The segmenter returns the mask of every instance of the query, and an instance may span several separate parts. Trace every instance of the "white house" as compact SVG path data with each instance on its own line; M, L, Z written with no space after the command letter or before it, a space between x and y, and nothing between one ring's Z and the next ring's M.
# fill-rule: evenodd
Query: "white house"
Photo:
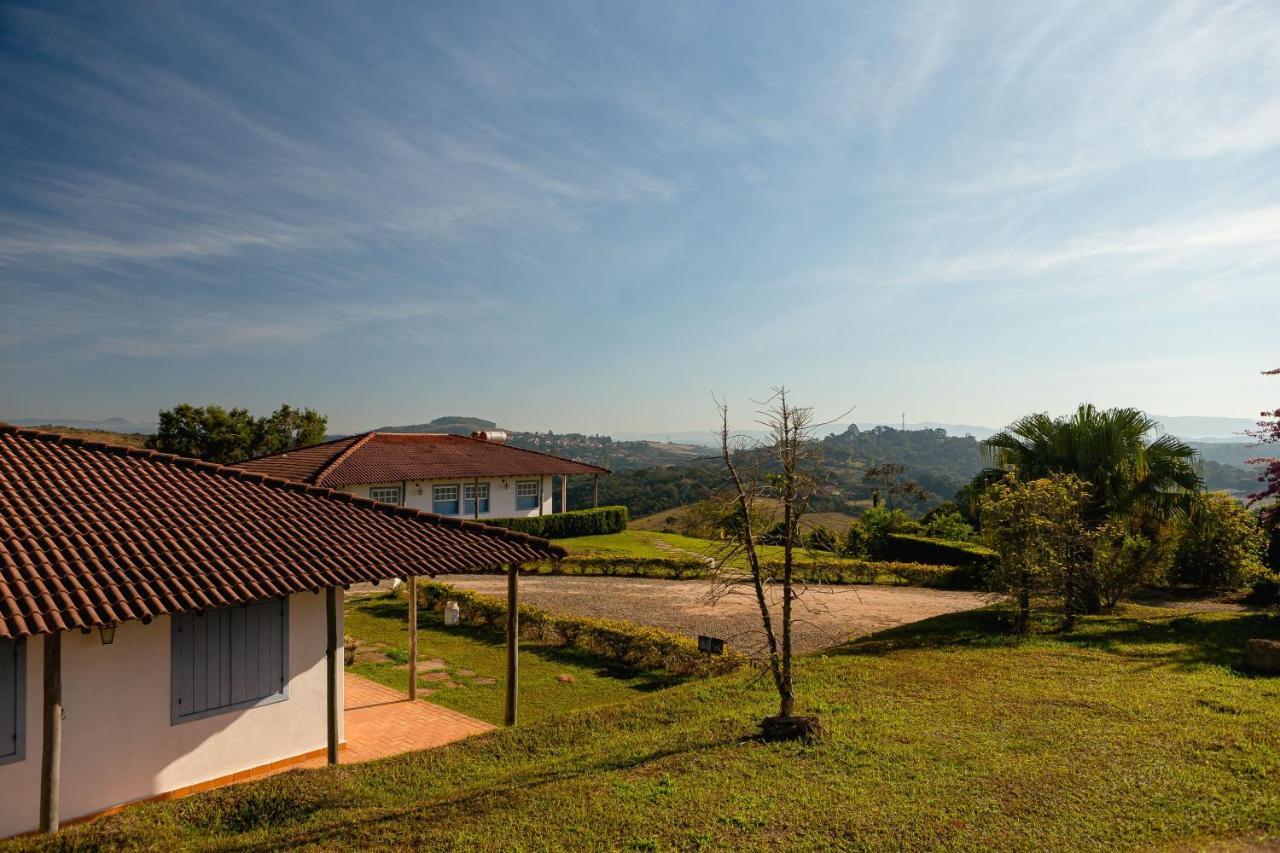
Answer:
M552 512L554 478L559 477L562 508L566 506L568 476L608 474L609 469L505 444L505 434L480 432L468 436L428 433L389 433L369 432L239 463L241 469L340 490L371 499L443 515L477 519L544 515Z
M0 837L43 829L139 800L185 794L325 754L336 763L342 739L341 589L354 582L468 571L563 556L562 550L522 533L378 503L332 490L149 451L108 445L0 424Z

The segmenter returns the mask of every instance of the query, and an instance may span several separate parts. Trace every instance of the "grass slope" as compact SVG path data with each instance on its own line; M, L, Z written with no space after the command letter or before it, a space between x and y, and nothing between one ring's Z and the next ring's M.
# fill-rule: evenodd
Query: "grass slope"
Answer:
M768 685L746 674L687 684L622 704L567 714L438 749L356 766L298 772L169 803L143 805L85 827L73 827L58 841L68 846L236 849L412 847L435 848L782 848L1127 849L1255 838L1280 832L1280 681L1242 677L1228 667L1247 636L1280 636L1275 619L1255 614L1170 615L1167 611L1132 610L1123 618L1089 619L1075 633L1018 641L996 633L998 615L986 612L949 616L883 633L800 663L798 677L803 704L822 715L831 733L816 744L763 745L752 738L755 720L775 709Z
M522 642L519 679L521 723L532 722L557 713L631 699L639 693L673 685L681 680L661 672L639 674L620 669L615 663L577 650ZM422 661L436 659L444 662L444 680L435 673L419 677L420 697L495 724L502 721L505 684L505 644L503 638L467 626L445 627L437 614L419 609L419 654ZM407 602L390 594L351 602L346 609L345 633L363 642L382 645L393 659L386 662L357 662L350 671L402 691L407 691ZM573 678L568 684L558 679L565 675Z

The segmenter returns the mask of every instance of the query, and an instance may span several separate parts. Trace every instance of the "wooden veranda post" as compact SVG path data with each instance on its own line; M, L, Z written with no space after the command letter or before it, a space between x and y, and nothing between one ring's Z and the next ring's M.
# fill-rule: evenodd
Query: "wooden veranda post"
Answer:
M337 587L330 587L326 589L327 631L326 660L327 666L327 760L330 765L338 765L338 752L339 738L338 734L340 709L338 698L338 620Z
M567 497L567 487L568 475L561 475L561 513L568 512Z
M408 696L410 700L415 700L417 695L417 672L416 668L418 660L417 641L418 636L417 597L417 589L416 576L411 576L407 579L408 595L408 633L409 675Z
M61 632L45 635L43 657L43 740L41 776L39 830L43 833L53 833L59 829L60 795L60 766L62 735L62 717Z
M519 605L518 586L518 565L512 562L508 567L506 640L506 675L505 712L504 721L506 726L515 726L517 718L518 656Z

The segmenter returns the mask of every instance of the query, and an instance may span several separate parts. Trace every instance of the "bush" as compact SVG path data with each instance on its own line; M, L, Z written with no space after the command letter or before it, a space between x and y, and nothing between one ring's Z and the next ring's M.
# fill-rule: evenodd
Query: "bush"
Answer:
M1173 577L1179 581L1217 589L1238 589L1251 584L1265 573L1262 558L1267 543L1265 534L1252 514L1228 495L1210 492L1200 497L1180 525L1179 538L1173 561Z
M924 534L930 538L948 540L956 542L963 542L971 540L974 536L974 528L968 523L964 519L958 511L953 510L949 512L931 513L924 521Z
M996 558L995 552L977 543L945 540L916 535L898 533L888 535L885 558L894 561L970 568L980 577L985 577L994 565Z
M1119 600L1141 586L1160 583L1167 577L1169 559L1168 548L1162 546L1159 540L1140 532L1133 520L1117 516L1106 521L1091 534L1093 579L1096 584L1101 602L1107 608L1113 607Z
M850 525L841 544L840 554L848 558L865 558L868 554L868 545L866 533L860 524L855 523Z
M889 554L889 537L896 533L919 534L922 530L921 524L911 519L902 509L889 510L882 506L877 506L869 509L860 517L858 522L865 536L867 555L876 560L892 559Z
M581 536L613 534L625 530L629 520L628 512L625 506L609 506L598 508L572 511L548 515L513 518L486 519L485 523L549 539L561 539Z
M824 527L816 527L809 532L804 542L810 550L828 552L835 552L837 549L837 540L835 534L830 530Z
M708 655L698 651L696 640L673 633L624 622L555 615L539 608L521 604L519 609L521 638L579 649L614 661L634 670L660 669L675 675L714 675L731 671L745 664L747 659L742 655L727 649L722 655ZM442 614L447 600L459 602L463 624L484 628L500 633L505 630L507 607L503 600L458 589L441 582L425 582L418 585L420 607Z
M895 584L954 590L973 590L982 588L982 579L972 567L962 567L886 561L844 560L838 561L797 564L793 569L795 580L810 584L872 584L885 577ZM766 577L777 578L781 576L784 564L780 561L768 561L761 565Z

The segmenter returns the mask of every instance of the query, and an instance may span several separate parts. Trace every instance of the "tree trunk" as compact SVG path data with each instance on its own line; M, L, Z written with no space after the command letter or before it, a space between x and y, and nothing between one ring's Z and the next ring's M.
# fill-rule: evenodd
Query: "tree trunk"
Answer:
M1018 612L1016 629L1019 634L1029 634L1031 609L1030 594L1030 576L1024 572L1021 578L1021 582L1018 594Z

